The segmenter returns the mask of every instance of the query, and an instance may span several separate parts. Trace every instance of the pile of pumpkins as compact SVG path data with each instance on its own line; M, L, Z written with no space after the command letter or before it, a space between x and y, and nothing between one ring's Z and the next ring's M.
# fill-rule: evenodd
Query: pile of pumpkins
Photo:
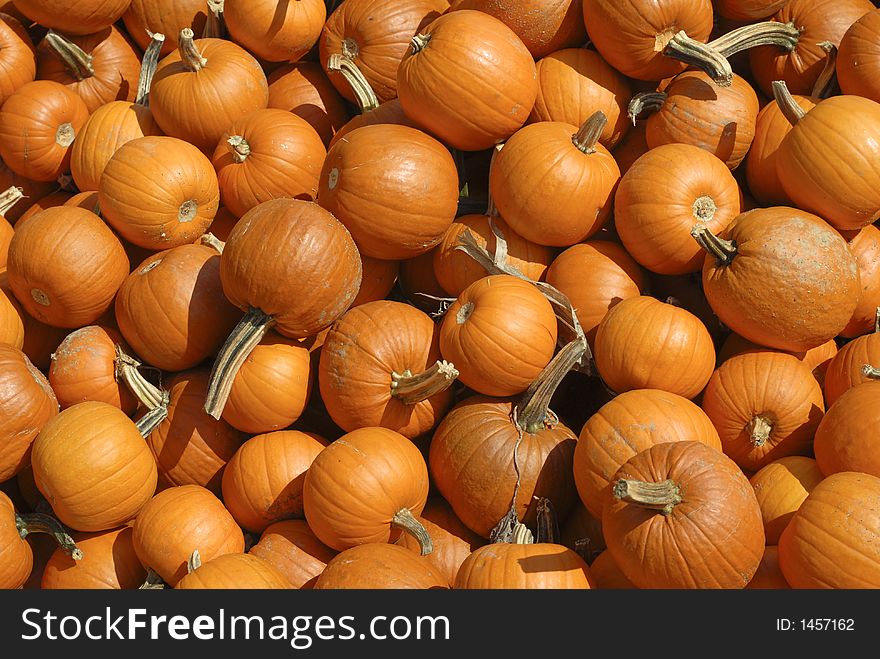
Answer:
M246 0L13 0L0 3L0 576L3 588L877 588L880 578L880 200L880 10L869 0Z

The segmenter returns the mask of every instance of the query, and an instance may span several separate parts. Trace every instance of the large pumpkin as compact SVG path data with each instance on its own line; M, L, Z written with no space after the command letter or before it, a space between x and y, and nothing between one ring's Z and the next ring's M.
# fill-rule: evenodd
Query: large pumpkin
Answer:
M826 372L824 388L826 401L829 408L849 389L873 379L863 370L866 364L875 367L880 366L880 332L875 332L861 336L843 345L837 354L831 361Z
M841 331L841 336L848 338L853 338L874 330L877 324L877 310L880 305L880 228L870 223L857 232L843 232L844 237L848 239L848 246L858 262L860 277L861 292L858 303L848 324Z
M787 353L796 357L810 369L824 391L824 385L826 373L830 364L838 352L838 346L833 338L817 347L804 351ZM747 340L732 331L724 341L718 352L718 361L719 365L733 356L750 352L778 352L773 349L764 347Z
M129 525L120 528L97 533L77 534L73 537L84 556L76 561L62 548L55 549L42 572L41 589L138 589L146 579L147 571L141 564L134 550L133 541L133 531Z
M227 0L223 5L223 15L226 27L232 39L244 47L255 56L268 61L295 62L301 59L317 41L327 16L326 4L320 0L302 0L281 4L275 0Z
M217 589L226 590L237 589L256 590L289 589L290 585L287 579L270 563L254 555L238 552L233 552L220 555L203 563L199 561L192 571L185 575L173 587L180 590L193 589Z
M86 0L70 4L64 0L15 0L15 7L34 22L46 27L72 34L91 34L109 26L122 16L129 6L131 0Z
M13 17L6 14L0 16L0 43L3 49L4 56L0 66L0 81L0 106L13 93L23 85L34 80L36 72L35 56L33 43L28 33L19 21Z
M498 543L479 547L467 557L459 568L454 585L455 589L590 589L592 577L589 568L582 558L572 550L554 543L530 543L526 544Z
M853 471L880 477L880 459L878 459L876 441L872 432L866 429L873 428L877 421L880 408L880 382L872 381L851 388L838 398L830 408L815 432L814 450L817 464L825 476L840 472Z
M767 545L776 545L782 533L812 489L825 478L814 459L802 456L787 456L767 464L751 476L750 481L754 489L761 511L764 524Z
M428 561L397 545L378 543L369 543L350 548L340 553L329 561L326 567L314 583L314 588L321 590L356 589L360 590L369 589L447 589L449 586L445 576Z
M880 50L877 45L880 32L880 8L866 13L852 24L840 40L836 63L837 79L842 93L859 95L880 102L880 79L878 79L878 65L880 65Z
M313 533L305 520L287 520L273 523L264 530L258 541L248 552L265 560L281 572L294 588L310 589L337 552L323 544Z

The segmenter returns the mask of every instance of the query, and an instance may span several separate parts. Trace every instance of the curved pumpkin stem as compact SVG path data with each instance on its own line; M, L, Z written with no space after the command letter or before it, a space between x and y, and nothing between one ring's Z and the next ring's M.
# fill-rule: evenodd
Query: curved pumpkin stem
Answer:
M120 345L116 345L115 372L116 378L123 381L140 403L150 410L160 407L167 398L167 393L150 383L138 370L142 363L126 353Z
M202 35L203 38L214 38L223 39L226 35L225 21L223 16L225 0L207 0L208 9L209 9L207 20Z
M257 308L250 308L229 336L218 354L211 371L207 395L204 407L206 413L218 421L221 417L222 412L230 393L235 377L248 356L275 323L273 318Z
M540 497L537 500L537 522L535 543L556 543L559 537L558 520L550 498Z
M669 96L664 92L656 92L642 92L633 96L628 106L628 116L632 124L635 126L640 115L646 111L655 112L660 110Z
M165 41L165 35L161 33L151 33L151 40L144 53L142 60L135 103L144 107L149 107L149 95L151 86L158 64L160 53Z
M773 45L790 52L796 47L800 38L801 32L792 22L784 23L773 21L768 21L740 27L706 44L711 48L728 58L739 52L759 46L766 45Z
M93 56L65 37L50 29L44 39L52 52L60 58L70 75L78 81L82 81L95 76L95 72L92 64Z
M216 237L213 233L207 232L200 237L199 244L213 248L222 255L225 247L225 242Z
M452 363L445 361L437 361L433 366L419 374L413 375L408 369L402 373L392 372L391 377L391 395L407 405L413 405L428 399L450 387L458 376L459 372Z
M408 508L404 508L395 513L391 521L392 526L399 528L412 536L418 541L420 548L420 555L424 556L433 552L433 544L429 534L423 525L418 520Z
M585 341L575 340L568 344L558 352L537 378L524 393L514 408L515 421L518 428L524 432L533 433L537 432L548 425L547 420L551 414L549 410L550 400L565 376L580 359L587 349Z
M772 81L772 87L773 95L782 113L792 126L796 125L806 114L806 113L795 100L788 89L787 84L783 81Z
M658 483L624 479L619 479L613 484L612 493L615 498L644 508L656 510L665 515L670 515L675 506L681 503L682 499L679 486L673 480L668 480Z
M411 54L415 55L425 48L431 40L431 34L417 34L411 39L410 46Z
M0 217L5 216L14 206L14 205L24 197L23 188L14 186L11 186L1 193L0 194Z
M201 54L194 43L194 34L191 28L186 27L182 29L179 35L179 51L182 63L186 69L192 72L197 72L206 66L208 62Z
M21 514L15 513L16 527L22 540L31 533L44 533L53 536L60 547L74 560L79 560L83 559L83 553L76 545L72 537L58 520L50 515L39 513Z
M822 99L826 99L833 95L837 85L837 80L836 63L838 54L838 50L836 45L829 41L825 41L818 44L826 54L825 64L823 70L820 74L812 90L811 95Z
M577 133L572 136L572 142L580 151L586 154L591 154L596 152L595 147L603 130L607 124L607 116L600 110L591 115L582 125Z
M880 380L880 368L875 367L870 364L864 364L861 370L863 375L871 379L876 379Z
M380 103L374 91L366 78L360 70L354 60L339 53L334 53L329 56L327 64L328 71L339 72L349 85L354 93L356 102L362 114L376 109Z
M880 306L878 306L875 311L874 333L880 333Z
M718 266L724 266L729 265L737 254L736 242L725 240L711 233L705 225L701 224L697 224L691 229L691 234L701 247L706 251L716 257Z
M668 42L663 50L665 56L678 60L702 70L719 86L731 86L733 77L733 73L730 63L722 53L709 45L696 40L688 36L684 31L680 31Z
M764 445L770 437L773 429L771 420L767 417L762 415L758 415L753 418L747 426L746 430L749 434L753 446L760 447Z

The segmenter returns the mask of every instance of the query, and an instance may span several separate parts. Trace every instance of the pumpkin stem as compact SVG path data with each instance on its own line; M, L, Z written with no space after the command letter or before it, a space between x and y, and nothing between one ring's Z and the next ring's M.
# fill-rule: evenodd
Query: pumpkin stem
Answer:
M19 535L23 540L29 533L44 533L53 536L61 548L74 560L79 560L83 559L83 553L76 545L73 539L61 523L53 516L41 513L20 514L15 513L15 522Z
M8 211L20 200L24 197L23 188L14 186L11 186L0 194L0 217L4 217Z
M433 543L425 527L418 520L408 508L403 508L395 513L391 521L392 526L399 528L413 537L418 541L420 548L420 555L424 556L430 554L433 550Z
M762 415L757 415L749 423L746 428L749 433L752 444L756 447L760 447L764 445L770 437L772 430L772 423L770 419Z
M667 93L654 91L655 92L642 92L633 96L628 106L628 116L633 125L636 125L638 117L645 111L655 112L660 110L668 97Z
M730 63L724 55L712 46L696 40L688 36L684 31L680 31L668 42L663 50L665 56L684 62L705 72L717 85L725 87L732 85L733 73Z
M144 53L142 60L135 103L144 107L149 107L149 95L152 81L158 65L160 53L165 41L165 35L161 33L151 33L151 40Z
M725 266L730 264L733 260L737 253L737 249L735 241L729 241L712 234L704 224L696 224L691 230L691 235L704 250L716 257L718 266Z
M535 544L535 537L531 530L525 525L519 522L514 526L513 535L510 541L511 544Z
M773 81L772 84L773 95L782 113L792 126L796 125L806 114L790 93L785 82L786 81Z
M203 38L214 38L223 39L226 35L225 23L223 14L224 10L225 0L207 0L207 3L209 11L202 35Z
M837 86L836 63L838 54L838 50L836 45L829 41L823 41L817 45L826 52L825 64L823 70L820 74L812 90L811 95L822 99L826 99L833 95Z
M167 393L150 383L138 370L142 363L126 353L121 346L116 344L115 372L116 378L123 381L141 404L150 411L162 406L167 397Z
M391 372L391 395L407 405L413 405L425 400L449 388L458 376L459 372L452 363L445 361L437 361L434 365L420 374L414 375L407 369L403 373Z
M553 395L565 376L580 359L586 349L586 341L575 340L569 343L558 352L537 378L523 394L520 400L514 408L517 427L524 432L534 433L552 423L548 423L549 405Z
M155 408L150 410L138 419L135 424L141 436L146 439L167 417L169 412L168 408L169 396L166 391L163 403Z
M792 22L784 23L773 21L769 21L745 26L734 30L706 44L728 58L739 52L759 46L766 45L774 45L790 52L797 46L801 32Z
M202 566L202 562L199 551L195 549L187 560L187 573L190 574Z
M492 226L492 219L501 216L495 204L491 189L488 189L487 194L487 207L485 215L490 218L490 226ZM488 169L488 175L491 179L491 174L497 157L503 147L503 143L494 146ZM497 254L497 242L496 240L496 256ZM493 228L493 233L495 232Z
M59 125L56 131L56 135L55 140L56 144L64 148L69 147L73 142L76 136L75 130L71 123L67 122Z
M194 34L191 28L186 27L182 29L179 35L179 51L183 65L188 71L197 72L206 66L208 62L201 54L194 43Z
M207 232L200 237L199 242L202 245L210 247L214 249L222 255L225 246L225 242L216 237L213 233Z
M329 56L326 70L340 73L352 89L357 104L362 114L376 109L380 103L374 91L366 78L360 70L354 60L339 53L334 53Z
M88 78L94 77L95 73L92 62L93 56L65 37L50 29L46 35L45 40L50 50L59 57L70 75L80 82Z
M411 54L415 55L422 50L427 46L431 38L431 34L417 34L411 39L410 46L411 50Z
M874 333L880 333L880 306L878 306L875 311Z
M559 536L559 531L557 517L551 500L545 497L536 497L537 501L537 518L536 537L535 541L538 543L556 543Z
M241 163L245 161L251 152L250 146L246 139L242 136L236 135L228 138L227 143L232 154L233 159L235 163Z
M152 568L148 568L147 575L143 584L139 586L139 589L165 589L165 584L161 577Z
M706 195L702 195L694 201L692 208L692 212L695 219L699 222L705 223L711 221L717 211L717 206L711 196Z
M251 307L229 336L218 354L211 371L207 395L204 407L206 413L218 421L228 398L236 375L250 353L275 323L274 319L259 309Z
M614 484L612 490L613 494L616 499L658 511L665 515L669 515L677 504L681 503L682 499L680 491L680 486L671 480L658 483L624 479L619 479Z
M862 368L862 374L866 377L873 379L880 379L880 368L875 367L869 364L864 364Z
M582 125L577 133L572 136L572 142L580 151L586 154L591 154L596 152L595 147L607 123L607 116L600 110L591 115Z

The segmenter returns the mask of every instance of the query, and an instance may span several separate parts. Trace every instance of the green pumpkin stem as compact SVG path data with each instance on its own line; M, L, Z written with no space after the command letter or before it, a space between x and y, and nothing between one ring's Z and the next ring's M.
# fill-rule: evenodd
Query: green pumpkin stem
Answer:
M824 41L818 44L826 54L825 63L824 67L812 89L811 96L826 99L833 95L837 88L837 76L836 63L838 54L838 50L836 45L829 41Z
M44 38L49 48L62 62L70 75L80 82L95 76L93 64L93 56L87 53L72 41L50 29Z
M41 513L19 514L15 513L15 521L19 536L23 539L31 533L43 533L53 536L62 550L75 560L83 559L83 553L76 545L72 537L58 520L50 515Z
M751 419L746 429L749 434L753 446L760 447L764 445L770 437L773 429L772 422L768 417L761 415L757 415Z
M377 109L380 103L370 84L353 59L337 52L329 56L326 70L340 73L351 88L361 114Z
M247 159L251 152L250 145L244 137L239 135L230 136L226 141L234 162L239 164L244 162Z
M11 210L14 205L24 197L23 188L14 186L11 186L0 194L0 217L4 216Z
M427 530L408 508L403 508L395 513L391 521L392 526L400 529L412 536L418 541L420 548L420 555L424 556L433 552L433 543Z
M426 370L421 373L414 375L408 369L402 373L392 372L391 377L391 395L407 405L413 405L426 400L452 386L459 373L452 363L440 360Z
M785 81L773 81L771 86L773 92L774 98L782 113L792 126L796 125L806 114L806 113L796 101L789 91Z
M135 104L145 107L149 107L149 95L152 81L156 71L162 47L164 46L165 38L164 34L160 33L151 33L151 40L145 51L142 59L137 91L135 100Z
M187 70L193 72L197 72L207 66L208 60L203 57L194 43L194 35L193 30L187 27L182 29L179 35L179 51L182 63Z
M636 125L639 116L645 111L654 112L659 111L669 96L664 92L655 92L641 92L633 96L628 105L628 117L633 125Z
M703 224L699 223L692 228L691 234L703 250L715 256L718 266L724 266L729 265L737 254L736 242L723 239L711 233L707 227Z
M801 32L792 22L784 23L773 21L769 21L748 25L734 30L706 44L727 58L739 52L760 46L770 45L778 47L790 53L798 44Z
M861 370L863 375L868 378L874 380L880 380L880 368L875 367L870 364L864 364Z
M577 133L572 136L572 142L580 151L586 154L590 154L595 153L596 149L595 147L607 123L607 116L600 110L592 114L582 125Z
M656 510L665 515L670 515L675 506L681 503L682 499L679 486L673 480L667 480L660 483L656 483L634 480L620 479L614 482L612 489L613 496L617 499L649 509Z
M217 355L211 371L204 409L214 419L219 420L228 398L236 375L251 352L275 323L273 318L257 308L250 308L229 336Z
M207 0L208 9L209 11L202 35L203 38L214 38L223 39L226 35L225 21L223 16L225 0Z
M730 63L722 53L709 45L696 40L688 36L684 31L680 31L668 42L663 50L665 56L684 62L705 72L717 85L726 87L732 85L733 73Z
M550 400L565 376L581 358L587 349L585 341L576 340L569 343L558 352L537 378L522 395L521 399L514 408L514 415L517 427L524 432L534 433L550 425L555 425L556 419L549 409Z

